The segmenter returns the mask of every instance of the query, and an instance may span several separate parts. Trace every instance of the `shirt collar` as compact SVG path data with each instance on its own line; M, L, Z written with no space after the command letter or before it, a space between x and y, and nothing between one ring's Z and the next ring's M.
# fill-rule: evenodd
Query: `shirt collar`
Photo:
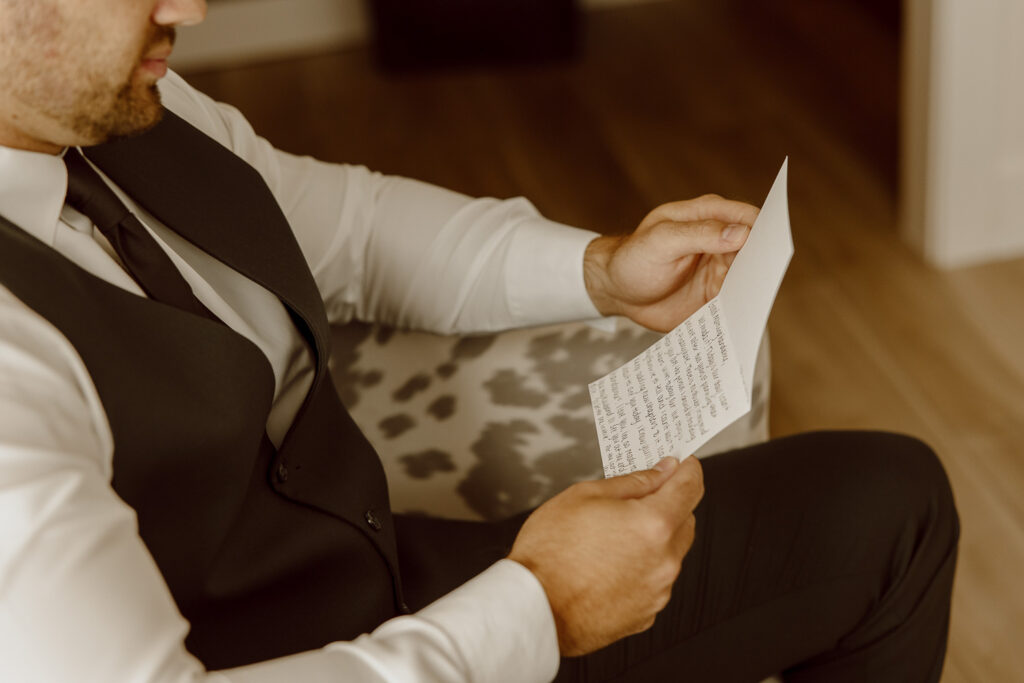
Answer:
M63 154L55 155L29 151L0 146L0 214L46 244L53 246L58 222L64 204L67 186L67 171L63 161Z

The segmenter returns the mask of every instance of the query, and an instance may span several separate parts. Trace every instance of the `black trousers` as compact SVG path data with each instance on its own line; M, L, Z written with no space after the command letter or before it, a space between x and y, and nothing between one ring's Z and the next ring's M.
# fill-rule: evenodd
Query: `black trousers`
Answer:
M557 681L618 681L755 682L781 671L788 682L938 682L944 660L959 524L947 478L936 456L927 446L909 437L869 432L826 432L786 438L703 459L706 493L696 512L696 540L685 559L670 602L651 629L584 657L563 659ZM420 608L506 555L525 514L503 522L484 523L401 517L397 523L403 578L411 606Z

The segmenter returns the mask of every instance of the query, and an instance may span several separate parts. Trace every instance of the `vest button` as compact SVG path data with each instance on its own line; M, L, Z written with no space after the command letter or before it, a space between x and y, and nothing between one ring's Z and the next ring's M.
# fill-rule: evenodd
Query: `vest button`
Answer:
M288 480L288 468L282 463L280 463L277 469L276 475L279 482L283 483Z
M381 531L382 527L381 523L374 513L372 509L368 509L365 513L364 517L367 523L373 530L377 532Z

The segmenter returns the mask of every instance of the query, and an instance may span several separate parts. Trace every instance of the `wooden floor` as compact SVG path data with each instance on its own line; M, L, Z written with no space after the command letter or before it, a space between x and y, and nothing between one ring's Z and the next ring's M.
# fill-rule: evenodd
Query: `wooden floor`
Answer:
M655 204L711 191L760 204L784 155L791 159L790 198L796 254L773 313L773 430L776 435L829 427L882 428L912 433L933 444L948 468L961 512L963 533L945 681L949 683L1024 681L1024 356L1023 259L947 273L925 267L897 240L898 34L891 12L864 9L881 3L804 0L712 2L665 2L590 14L585 44L580 60L556 65L460 69L400 76L378 74L367 51L359 50L301 60L190 76L192 83L248 113L257 130L285 149L426 179L473 195L527 195L551 218L608 232L629 230Z

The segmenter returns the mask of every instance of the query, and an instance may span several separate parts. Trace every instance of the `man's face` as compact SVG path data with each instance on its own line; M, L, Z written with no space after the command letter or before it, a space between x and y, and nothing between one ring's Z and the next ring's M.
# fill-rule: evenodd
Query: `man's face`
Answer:
M50 150L68 145L89 145L146 130L158 121L162 110L155 82L164 75L174 36L174 24L200 21L205 11L205 0L0 0L0 144Z

